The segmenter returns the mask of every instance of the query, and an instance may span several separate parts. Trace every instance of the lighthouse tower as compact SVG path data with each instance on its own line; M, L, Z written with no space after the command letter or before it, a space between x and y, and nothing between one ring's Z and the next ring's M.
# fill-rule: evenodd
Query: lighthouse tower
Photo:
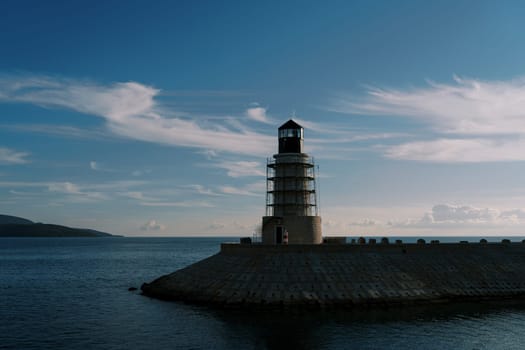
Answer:
M322 240L321 218L318 214L316 199L315 167L313 158L303 152L304 129L292 119L278 128L278 137L279 147L278 152L267 163L267 180L266 213L262 221L262 244L320 244Z

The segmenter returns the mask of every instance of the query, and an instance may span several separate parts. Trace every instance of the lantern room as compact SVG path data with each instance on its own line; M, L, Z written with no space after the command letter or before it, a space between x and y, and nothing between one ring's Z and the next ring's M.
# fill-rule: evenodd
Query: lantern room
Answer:
M290 119L289 121L285 123L278 129L279 147L279 154L286 153L302 153L304 133L304 131L302 127L294 121Z

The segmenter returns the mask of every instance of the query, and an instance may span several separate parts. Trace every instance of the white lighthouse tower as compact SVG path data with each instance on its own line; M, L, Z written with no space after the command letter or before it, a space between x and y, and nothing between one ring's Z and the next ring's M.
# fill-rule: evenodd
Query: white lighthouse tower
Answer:
M313 158L303 152L304 129L291 119L278 128L278 136L279 146L278 153L268 160L267 167L267 189L266 214L263 218L262 227L262 244L322 244L322 236L321 219L318 215L315 176L315 167Z

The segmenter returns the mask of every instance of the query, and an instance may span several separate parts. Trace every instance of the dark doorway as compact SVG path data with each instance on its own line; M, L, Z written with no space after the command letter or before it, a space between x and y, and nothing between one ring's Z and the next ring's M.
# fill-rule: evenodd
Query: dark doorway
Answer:
M275 240L276 244L282 244L283 238L283 226L276 226L275 229Z

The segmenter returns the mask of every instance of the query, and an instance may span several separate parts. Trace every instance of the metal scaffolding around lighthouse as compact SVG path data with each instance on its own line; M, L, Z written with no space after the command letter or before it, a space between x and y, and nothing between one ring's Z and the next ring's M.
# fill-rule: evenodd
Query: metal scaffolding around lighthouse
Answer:
M303 152L304 129L293 120L289 120L278 129L279 152L267 161L267 174L266 215L263 219L263 243L268 244L317 244L322 242L321 219L318 214L314 159L307 154Z
M285 157L280 156L278 159L267 159L267 180L266 213L267 216L283 216L287 215L306 216L317 216L318 214L314 158L303 154L301 155L289 155Z

